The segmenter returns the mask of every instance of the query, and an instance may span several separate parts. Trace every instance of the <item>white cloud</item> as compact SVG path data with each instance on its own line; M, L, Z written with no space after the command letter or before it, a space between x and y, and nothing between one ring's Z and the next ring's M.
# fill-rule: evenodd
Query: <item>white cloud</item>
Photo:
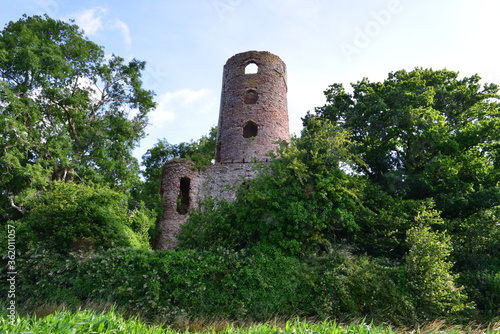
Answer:
M218 108L218 97L209 89L192 90L188 89L181 89L179 90L162 94L157 99L158 105L156 109L149 113L149 125L145 131L149 134L145 139L141 141L141 145L135 150L134 155L139 158L150 148L154 146L158 139L165 138L171 143L187 142L192 139L198 139L202 135L207 134L211 126L213 126L217 120Z
M115 19L109 22L109 26L111 29L118 30L122 35L124 42L126 46L130 46L132 44L132 40L130 34L130 30L128 26L124 22L119 19Z
M160 127L166 123L170 123L179 117L184 118L188 118L200 113L203 114L208 112L212 109L213 105L211 93L208 89L202 89L197 91L186 89L182 89L177 91L163 93L158 99L158 106L154 111L150 113L149 117L151 124L155 127Z
M94 36L100 31L104 30L104 26L102 16L107 10L101 7L97 7L95 8L82 11L75 16L75 21L78 26L85 31L88 36Z
M84 30L87 36L94 36L99 34L99 32L110 30L118 31L122 36L124 44L128 47L133 43L130 34L130 29L126 23L117 18L111 19L107 17L107 9L102 7L95 7L91 9L84 10L74 15L75 22L80 28Z

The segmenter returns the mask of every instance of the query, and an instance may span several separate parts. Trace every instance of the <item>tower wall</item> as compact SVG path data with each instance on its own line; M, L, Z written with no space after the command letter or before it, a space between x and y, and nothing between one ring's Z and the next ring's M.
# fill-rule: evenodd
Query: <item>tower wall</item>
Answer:
M268 52L249 51L235 55L228 60L224 66L218 129L216 157L216 162L223 163L265 161L269 159L268 153L276 148L278 141L289 141L289 133L287 103L286 65L279 57ZM245 73L247 66L257 66L257 73Z

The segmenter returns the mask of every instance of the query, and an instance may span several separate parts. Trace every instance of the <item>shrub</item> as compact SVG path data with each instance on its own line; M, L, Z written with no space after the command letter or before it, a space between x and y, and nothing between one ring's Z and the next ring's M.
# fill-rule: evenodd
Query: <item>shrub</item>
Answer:
M49 251L39 244L34 244L27 252L18 252L16 258L16 290L15 292L16 304L36 306L45 302L61 303L67 305L78 305L82 302L76 295L73 289L72 279L74 279L78 266L78 262L72 254L60 254ZM5 284L0 287L6 288ZM3 282L5 277L1 276Z
M141 211L129 212L127 208L127 197L123 194L104 187L95 188L81 184L57 182L53 185L52 189L39 195L32 205L32 209L20 223L32 237L34 243L41 242L49 249L64 253L74 250L90 250L100 247L105 248L129 246L140 248L148 248L148 229L154 222L149 212Z
M263 321L277 317L301 316L305 317L350 319L362 317L404 325L436 315L441 315L460 304L448 297L455 297L447 285L443 296L422 302L425 291L421 290L425 286L435 289L440 287L425 280L427 285L419 286L420 279L426 275L408 275L403 264L389 263L366 256L353 255L348 248L338 247L326 253L301 258L286 256L272 248L255 247L251 250L234 251L221 248L210 251L148 251L129 248L118 248L90 253L56 254L41 248L35 248L17 257L18 284L16 290L16 303L35 306L46 303L59 303L78 307L87 303L111 303L152 320L172 321L184 318L219 318L238 320ZM0 285L0 293L6 294L7 285ZM495 284L496 278L490 280L488 284Z
M408 324L417 320L415 308L410 297L407 292L404 268L401 264L385 262L361 255L353 255L350 249L343 246L339 246L320 256L310 257L308 261L308 267L311 274L311 289L312 295L306 298L311 304L315 314L322 317L351 318L365 317L380 321L388 321L394 324Z
M484 317L488 320L498 318L500 313L500 271L497 269L492 268L488 269L473 271L468 271L460 273L460 283L464 284L465 290L470 298L476 305L478 311L480 311L480 315Z
M304 266L299 260L276 253L270 254L255 251L251 253L244 250L238 252L220 249L211 252L193 251L162 251L154 252L128 248L118 248L92 253L70 253L64 255L50 252L39 247L17 256L17 267L19 282L15 300L20 304L34 305L49 302L77 305L90 301L113 303L149 318L159 318L170 319L183 316L202 317L221 317L231 319L250 319L263 320L276 316L294 315L300 310L298 305L308 305L299 301L305 294L302 286Z
M443 223L438 212L424 207L421 212L416 218L416 226L407 231L407 241L410 246L406 259L406 272L409 285L415 304L422 316L431 319L456 313L472 307L464 302L467 298L463 291L463 287L457 287L456 282L458 276L452 273L453 263L448 260L452 249L449 236L441 232L435 232L431 230L430 225Z

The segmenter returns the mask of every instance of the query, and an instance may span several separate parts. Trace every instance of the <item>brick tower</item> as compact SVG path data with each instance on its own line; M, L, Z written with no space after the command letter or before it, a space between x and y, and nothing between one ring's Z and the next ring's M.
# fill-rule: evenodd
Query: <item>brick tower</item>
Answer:
M286 65L279 57L268 52L249 51L235 55L228 60L224 67L219 118L216 157L216 163L227 163L261 161L267 161L269 152L275 148L278 141L289 141L289 127L287 105Z
M156 249L171 249L177 244L177 235L192 209L202 204L204 199L225 200L230 201L236 199L236 190L245 181L253 178L259 171L252 162L265 162L269 160L269 152L274 151L280 141L289 141L289 133L287 103L286 67L279 57L268 52L249 51L231 57L224 66L216 152L215 157L216 163L203 170L197 170L193 162L183 159L174 159L164 164L160 191L164 201L164 211L158 226L160 232L156 245Z

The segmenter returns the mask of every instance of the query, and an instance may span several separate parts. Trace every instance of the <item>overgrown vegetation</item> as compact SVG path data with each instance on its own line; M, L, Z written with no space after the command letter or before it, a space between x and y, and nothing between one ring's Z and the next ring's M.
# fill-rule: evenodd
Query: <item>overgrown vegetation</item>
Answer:
M130 247L142 249L149 249L149 230L154 227L154 214L143 209L129 210L126 195L102 186L95 188L80 184L55 182L47 191L39 195L31 204L32 209L20 220L12 224L17 227L17 233L21 242L19 249L23 247L28 249L39 243L48 250L65 254L71 251L90 251L99 248L106 249L114 247Z
M219 318L236 321L264 321L274 318L352 319L359 318L402 326L442 319L452 322L492 321L500 316L500 130L498 85L481 85L479 76L459 79L457 72L418 69L391 73L384 82L359 81L350 94L338 83L326 89L327 104L306 115L302 134L283 146L257 177L240 188L233 203L208 200L199 210L191 213L180 234L177 250L152 252L148 244L154 236L154 220L161 215L161 199L158 193L162 165L171 158L190 158L199 169L210 164L214 154L216 129L197 141L172 145L163 139L143 157L142 181L137 163L130 151L142 136L148 113L154 106L153 94L141 88L140 72L145 64L135 60L126 65L120 57L105 59L103 50L84 38L77 26L35 15L7 25L0 35L0 217L4 230L7 225L16 230L16 303L28 313L44 303L64 304L75 309L93 303L111 303L151 321L175 322L180 319ZM139 111L134 118L127 114L132 108ZM0 293L7 296L6 285L0 285Z

